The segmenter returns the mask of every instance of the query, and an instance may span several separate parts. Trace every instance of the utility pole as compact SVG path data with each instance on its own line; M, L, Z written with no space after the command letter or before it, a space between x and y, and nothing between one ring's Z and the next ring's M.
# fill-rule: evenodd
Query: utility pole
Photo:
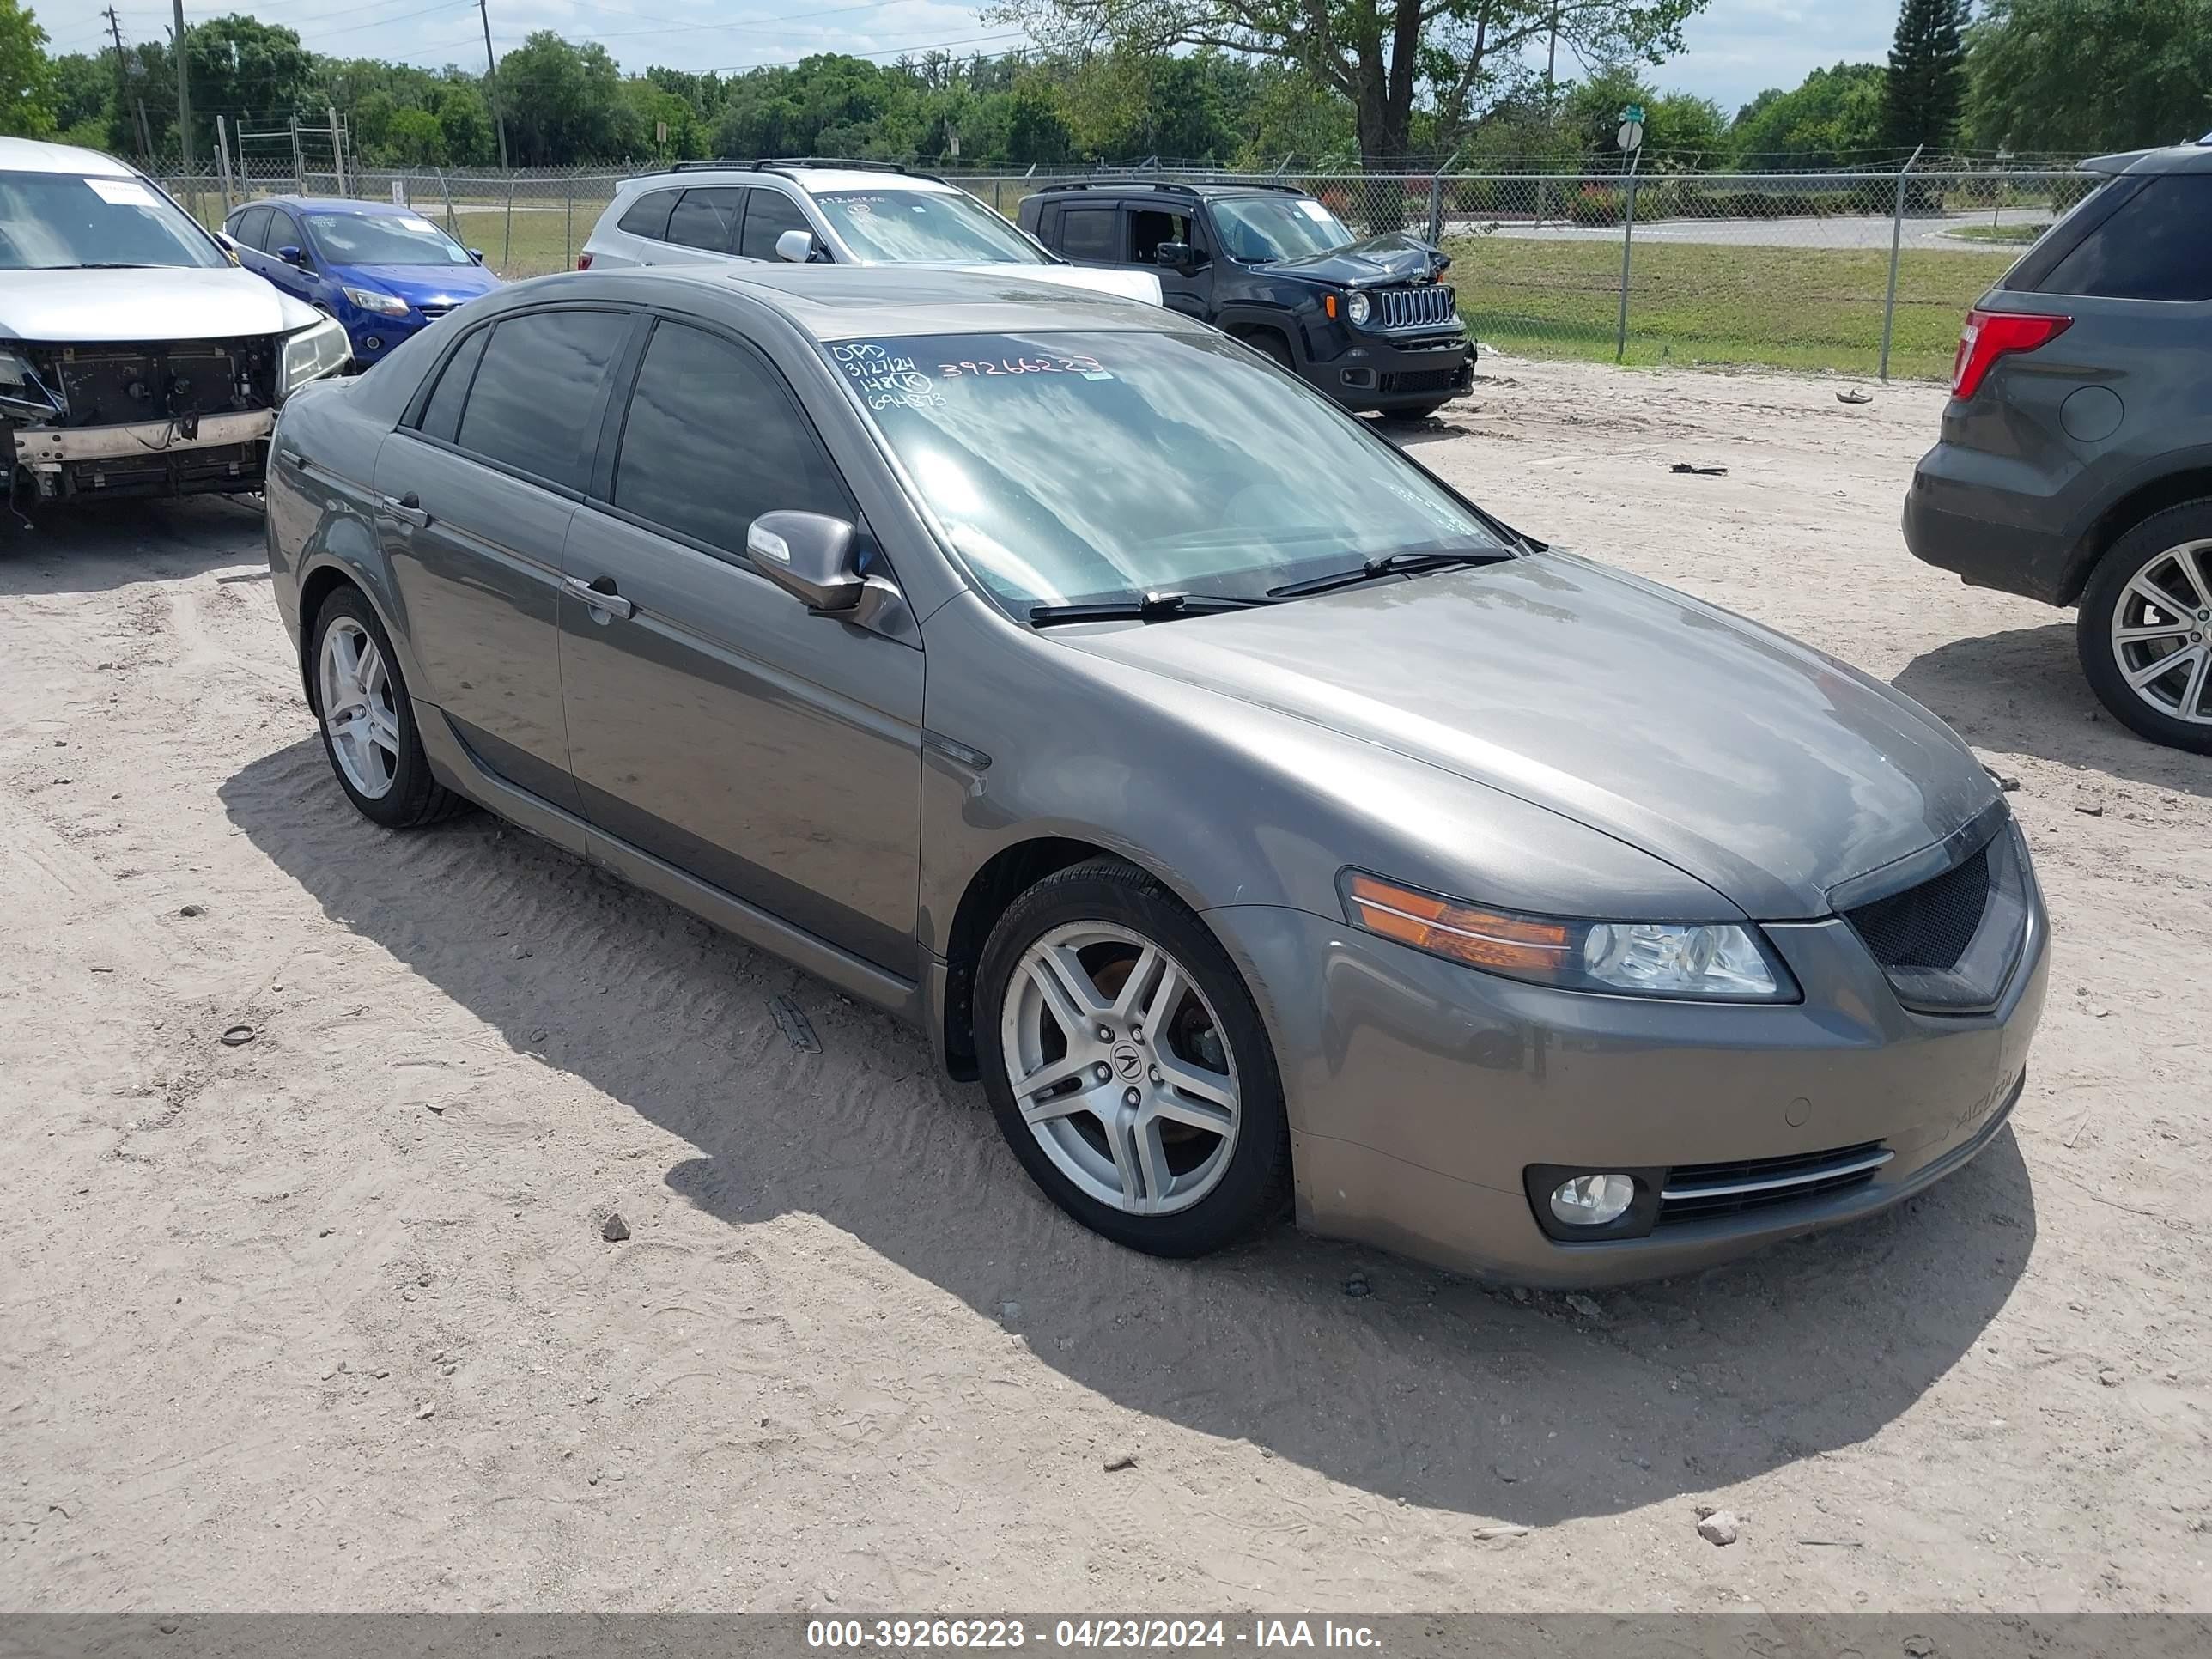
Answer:
M1556 102L1555 84L1556 52L1558 41L1559 17L1559 0L1554 0L1552 10L1546 76L1546 101L1547 113L1552 110Z
M477 0L483 27L487 58L487 85L490 106L498 135L501 171L509 171L507 144L496 83L496 71L489 27L487 0Z
M174 15L174 41L179 110L179 127L183 171L189 178L192 162L191 114L187 62L187 47L183 0L173 0Z

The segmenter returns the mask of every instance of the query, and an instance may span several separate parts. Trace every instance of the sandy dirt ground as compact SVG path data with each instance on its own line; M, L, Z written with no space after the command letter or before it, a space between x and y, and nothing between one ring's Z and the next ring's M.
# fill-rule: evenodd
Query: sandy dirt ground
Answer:
M0 551L0 1606L15 1609L2138 1609L2212 1608L2212 1324L2204 1297L2212 1219L2212 763L2148 746L2099 714L2073 664L2070 617L1960 586L1907 557L1896 514L1941 394L1895 387L1846 408L1832 382L1487 362L1474 394L1404 441L1518 524L1790 629L1894 680L2011 774L2056 920L2052 998L2014 1125L1972 1168L1891 1216L1698 1278L1594 1297L1519 1296L1283 1230L1225 1259L1172 1265L1121 1251L1066 1220L1024 1180L974 1090L939 1081L921 1037L483 815L398 836L359 820L327 774L271 603L254 514L226 503L109 510ZM795 1050L769 1013L780 994L805 1011L823 1052ZM1694 1529L1699 1504L1735 1511L1741 1538L1718 1548Z

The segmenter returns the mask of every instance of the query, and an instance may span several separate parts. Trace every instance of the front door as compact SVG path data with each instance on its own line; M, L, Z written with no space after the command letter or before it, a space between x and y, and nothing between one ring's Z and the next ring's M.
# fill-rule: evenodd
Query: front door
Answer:
M1208 318L1213 274L1202 228L1195 214L1164 206L1133 206L1124 216L1129 242L1128 262L1154 270L1161 283L1164 301L1171 308L1201 319ZM1158 264L1157 249L1166 243L1177 243L1191 247L1194 259L1187 270Z
M571 763L586 817L599 828L881 968L911 977L917 913L922 654L919 649L807 610L752 570L744 553L746 529L761 512L796 508L853 520L856 511L830 459L776 371L755 351L719 334L663 319L646 348L621 429L607 500L582 507L568 530L560 657ZM578 584L621 604L595 607Z
M376 469L380 530L405 613L402 619L425 682L415 694L442 709L480 763L513 783L573 811L577 806L563 724L557 638L562 551L593 460L609 371L632 325L627 313L599 310L523 313L475 331L453 352L418 416L383 445Z

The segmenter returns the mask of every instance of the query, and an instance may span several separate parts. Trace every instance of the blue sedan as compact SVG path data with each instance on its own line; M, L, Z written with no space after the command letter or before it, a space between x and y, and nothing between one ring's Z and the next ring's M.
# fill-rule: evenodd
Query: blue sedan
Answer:
M366 368L411 334L465 302L499 286L499 278L482 267L480 253L465 248L413 209L394 204L284 196L249 204L231 213L224 229L241 264L279 288L318 307L339 320L349 333L356 366Z

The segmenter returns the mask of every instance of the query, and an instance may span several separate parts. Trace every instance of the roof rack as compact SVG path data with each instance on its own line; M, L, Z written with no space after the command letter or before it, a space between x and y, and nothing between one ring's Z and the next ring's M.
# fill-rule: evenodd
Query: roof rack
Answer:
M751 159L725 158L681 161L671 164L665 171L675 173L710 170L764 172L789 172L814 168L888 173L942 183L938 175L915 173L901 163L888 161L811 156Z
M1152 180L1139 178L1110 176L1091 179L1054 180L1042 185L1038 193L1095 189L1126 189L1194 195L1201 189L1267 191L1301 195L1308 194L1303 186L1242 179L1207 179L1167 180Z

